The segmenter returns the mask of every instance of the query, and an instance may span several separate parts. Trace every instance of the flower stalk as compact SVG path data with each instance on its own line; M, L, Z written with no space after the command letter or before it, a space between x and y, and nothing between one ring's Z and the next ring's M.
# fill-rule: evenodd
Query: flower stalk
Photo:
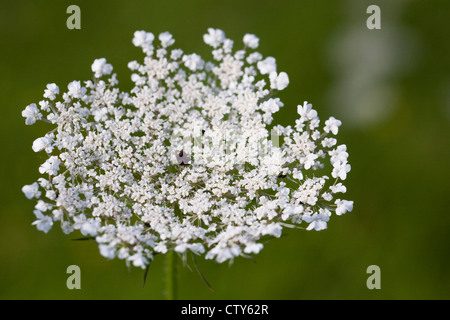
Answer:
M177 293L178 295L177 288L177 264L176 253L172 250L171 250L167 252L166 257L166 300L177 300Z

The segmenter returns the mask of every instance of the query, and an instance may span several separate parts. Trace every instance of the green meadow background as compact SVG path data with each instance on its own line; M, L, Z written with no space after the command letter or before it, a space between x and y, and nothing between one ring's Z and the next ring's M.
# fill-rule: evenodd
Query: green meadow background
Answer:
M130 43L135 30L146 30L155 33L170 31L176 39L175 45L185 51L207 55L210 49L201 40L208 27L222 28L238 47L245 32L260 36L260 53L277 58L278 70L289 73L290 86L278 95L286 105L274 118L280 124L294 124L297 105L306 100L313 103L323 121L331 115L343 121L338 141L348 146L352 168L347 181L347 198L355 201L353 212L331 219L326 231L286 230L284 237L270 241L254 260L239 258L230 266L198 258L198 265L216 292L209 291L196 272L182 267L178 275L180 299L450 299L450 214L449 210L450 158L450 82L449 1L363 1L359 0L283 1L202 1L198 0L180 1L45 1L1 0L0 5L0 130L1 134L0 235L0 299L162 299L164 295L164 257L157 257L150 268L146 286L142 286L143 270L134 268L129 270L120 260L104 261L94 243L73 241L62 233L57 225L46 235L32 226L34 202L26 200L20 188L37 180L42 157L31 150L32 142L50 128L44 123L26 127L20 112L29 104L40 101L46 84L56 82L63 91L70 81L90 79L93 59L104 57L113 65L123 89L131 88L130 72L127 68L127 61L142 59L143 54ZM81 30L68 30L66 8L73 3L81 7ZM381 7L381 30L368 30L366 9L371 3ZM68 290L66 268L74 264L81 267L81 290ZM381 268L381 290L370 290L366 287L367 269L372 264Z

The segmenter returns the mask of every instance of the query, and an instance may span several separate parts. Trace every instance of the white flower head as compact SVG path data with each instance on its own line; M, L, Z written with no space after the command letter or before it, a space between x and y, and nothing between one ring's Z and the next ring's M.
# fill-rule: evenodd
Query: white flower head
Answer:
M310 224L307 228L308 231L313 230L320 231L326 229L327 229L327 223L330 219L331 213L329 210L325 209L321 209L317 212L310 216L306 215L303 216L303 220Z
M118 258L133 266L146 269L156 253L163 254L174 251L183 256L190 252L221 263L259 253L264 248L263 239L281 237L285 227L295 227L307 223L306 229L319 231L327 228L332 212L341 215L353 209L353 201L336 199L335 194L347 192L343 183L350 169L346 144L338 144L337 133L342 123L331 116L321 128L317 111L307 101L297 107L298 117L290 126L272 125L275 113L284 105L281 99L272 96L289 85L289 78L285 72L277 73L276 59L251 50L258 48L259 38L252 34L244 34L244 48L235 48L222 30L209 28L203 39L212 49L208 60L195 53L185 55L181 49L167 49L176 42L169 32L159 33L157 42L152 32L136 31L132 41L145 55L142 61L131 61L128 65L133 83L131 90L120 89L115 73L106 80L100 78L112 74L113 66L104 58L96 59L91 66L95 80L69 82L68 91L59 96L59 88L53 84L48 84L39 108L34 104L28 105L22 113L27 125L41 119L50 120L52 127L51 131L33 142L32 149L46 158L38 169L42 176L35 182L22 188L24 196L35 201L36 228L47 233L56 222L67 235L76 230L86 237L95 237L101 255L108 259Z
M345 186L341 183L337 183L336 185L330 186L330 188L331 192L335 194L336 193L346 193L346 189L347 190Z
M253 64L261 60L262 59L262 55L258 52L252 52L252 53L248 55L247 60L247 61L249 64Z
M172 50L170 57L173 60L177 60L182 57L183 53L184 52L180 49L174 49L176 50Z
M42 115L37 107L35 103L33 103L29 105L22 111L22 115L25 119L26 117L25 124L27 125L31 125L35 123L37 121L35 120L40 120L42 119Z
M92 113L96 122L101 122L105 121L108 117L108 109L104 107L105 108L100 108L96 110L95 109Z
M203 38L204 42L214 48L218 47L224 42L225 38L225 33L221 30L220 29L208 28L208 33L203 35Z
M100 244L99 246L100 254L104 257L108 259L112 259L115 258L117 249L116 248L115 246L112 246L104 244Z
M328 148L330 148L334 146L337 142L338 141L334 138L324 138L321 143L323 147Z
M319 157L315 154L311 153L305 157L301 159L301 163L304 165L304 169L307 170L314 166L315 162L315 160Z
M33 142L32 148L34 152L39 152L43 150L44 150L48 153L51 153L53 149L52 139L48 138L50 137L45 136L37 139Z
M298 205L294 206L293 205L289 205L284 209L282 217L283 222L284 221L288 219L294 217L292 216L301 218L301 214L302 214L304 209L302 205Z
M100 227L100 222L94 219L87 219L81 226L80 230L83 235L86 236L96 236Z
M259 38L253 34L245 34L243 38L243 41L246 46L252 49L256 49L259 45Z
M45 233L49 233L47 232L50 231L53 225L53 221L51 217L49 216L44 216L42 212L38 210L34 210L34 213L37 219L37 220L32 223L32 225L36 225L37 229Z
M334 161L333 166L332 177L335 178L339 177L341 180L345 180L347 176L347 173L350 172L351 168L350 164L349 164L346 162L342 162L339 160L335 162Z
M346 163L349 155L347 151L346 152L347 149L346 145L339 145L337 148L328 152L331 157L330 160L330 161L333 166L335 162L339 161L342 163Z
M96 59L92 65L91 68L94 73L94 77L99 78L105 75L108 75L112 73L113 67L111 64L108 64L106 59L104 58L99 58L101 59Z
M274 57L267 57L267 58L257 63L257 67L259 70L261 74L271 74L272 72L276 72L277 64L276 66L276 61Z
M167 32L161 32L158 37L161 43L162 47L166 48L174 44L175 42L171 33Z
M133 41L132 39L133 44L137 47L141 47L143 48L152 46L153 40L154 40L154 36L153 33L148 32L144 31L136 31L134 34Z
M50 83L52 84L47 84L46 88L44 92L44 98L47 98L51 100L54 100L59 93L59 87L54 83Z
M244 250L244 253L249 254L257 254L263 249L263 245L260 243L251 243L247 245Z
M39 186L37 182L32 183L34 184L23 186L22 191L28 199L37 198L39 198L41 194L41 193L39 190Z
M340 127L342 123L341 121L334 118L335 117L330 117L325 123L324 131L328 133L331 131L335 136L338 132L339 125Z
M226 53L228 54L232 52L234 42L232 41L234 40L229 39L225 39L223 42L223 47L222 45L224 53Z
M52 205L41 200L39 200L35 207L35 209L41 211L41 212L45 212L52 209L53 205Z
M190 69L191 71L195 71L203 69L204 65L204 62L200 55L195 54L185 55L183 57L183 61L186 67Z
M145 268L148 264L148 260L144 257L142 253L137 253L133 255L129 257L128 256L128 261L132 262L135 267Z
M82 87L80 81L72 81L72 82L68 84L68 95L74 98L82 98L85 94L87 89L84 87Z
M297 180L299 180L297 181L303 180L303 175L301 170L297 168L294 168L292 172L292 177Z
M289 83L289 79L287 74L284 72L282 72L278 74L274 71L270 73L270 77L271 89L282 90L283 90L287 87Z
M298 105L297 110L298 114L301 116L300 121L304 121L313 120L317 118L317 114L318 115L316 110L312 109L312 104L309 103L305 101L303 105Z
M60 161L57 156L52 156L44 162L39 168L39 172L42 174L44 174L46 173L52 176L54 176L58 173L59 169Z
M346 213L347 212L351 212L353 209L353 201L352 201L337 199L335 202L336 206L337 204L336 213L337 215L341 215Z

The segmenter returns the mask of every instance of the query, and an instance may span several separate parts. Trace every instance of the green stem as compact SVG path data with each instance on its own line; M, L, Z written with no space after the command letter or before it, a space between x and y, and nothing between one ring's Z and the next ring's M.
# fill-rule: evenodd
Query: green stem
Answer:
M175 251L171 250L166 253L166 299L169 300L176 300L177 298L177 265L176 256Z

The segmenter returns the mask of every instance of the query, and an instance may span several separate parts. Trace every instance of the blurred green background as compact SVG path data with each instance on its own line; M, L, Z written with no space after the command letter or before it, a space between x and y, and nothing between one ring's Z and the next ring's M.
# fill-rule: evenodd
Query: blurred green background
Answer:
M357 0L335 1L193 1L10 1L2 0L0 7L0 99L1 109L0 126L2 141L0 205L0 299L162 299L164 287L164 258L157 257L150 269L146 287L142 286L143 271L135 268L128 270L122 260L106 261L99 255L95 242L73 242L56 227L46 235L32 226L34 202L26 200L20 188L37 180L41 157L31 150L32 142L50 128L42 123L26 127L20 113L29 103L41 101L45 84L55 82L64 90L70 81L91 78L90 66L95 58L104 57L112 64L124 90L131 87L127 61L142 59L142 53L130 43L134 30L146 30L155 33L169 31L175 36L177 48L205 55L210 51L201 39L208 27L220 28L238 44L246 32L260 36L260 53L276 57L279 71L286 71L290 78L290 86L279 95L285 104L274 120L285 125L294 123L297 105L306 100L313 103L323 121L332 115L343 121L338 141L348 145L352 170L347 181L347 198L355 201L353 212L331 220L327 231L286 230L287 236L271 241L254 261L240 257L232 266L199 259L200 268L216 292L211 294L196 273L184 268L179 275L179 297L183 299L450 299L450 214L449 210L450 84L449 1L365 1ZM66 8L73 3L81 7L81 30L68 30ZM66 268L73 263L81 267L81 290L68 290ZM368 30L366 9L371 3L381 7L381 30ZM381 290L369 290L366 286L368 265L378 265L381 269Z

